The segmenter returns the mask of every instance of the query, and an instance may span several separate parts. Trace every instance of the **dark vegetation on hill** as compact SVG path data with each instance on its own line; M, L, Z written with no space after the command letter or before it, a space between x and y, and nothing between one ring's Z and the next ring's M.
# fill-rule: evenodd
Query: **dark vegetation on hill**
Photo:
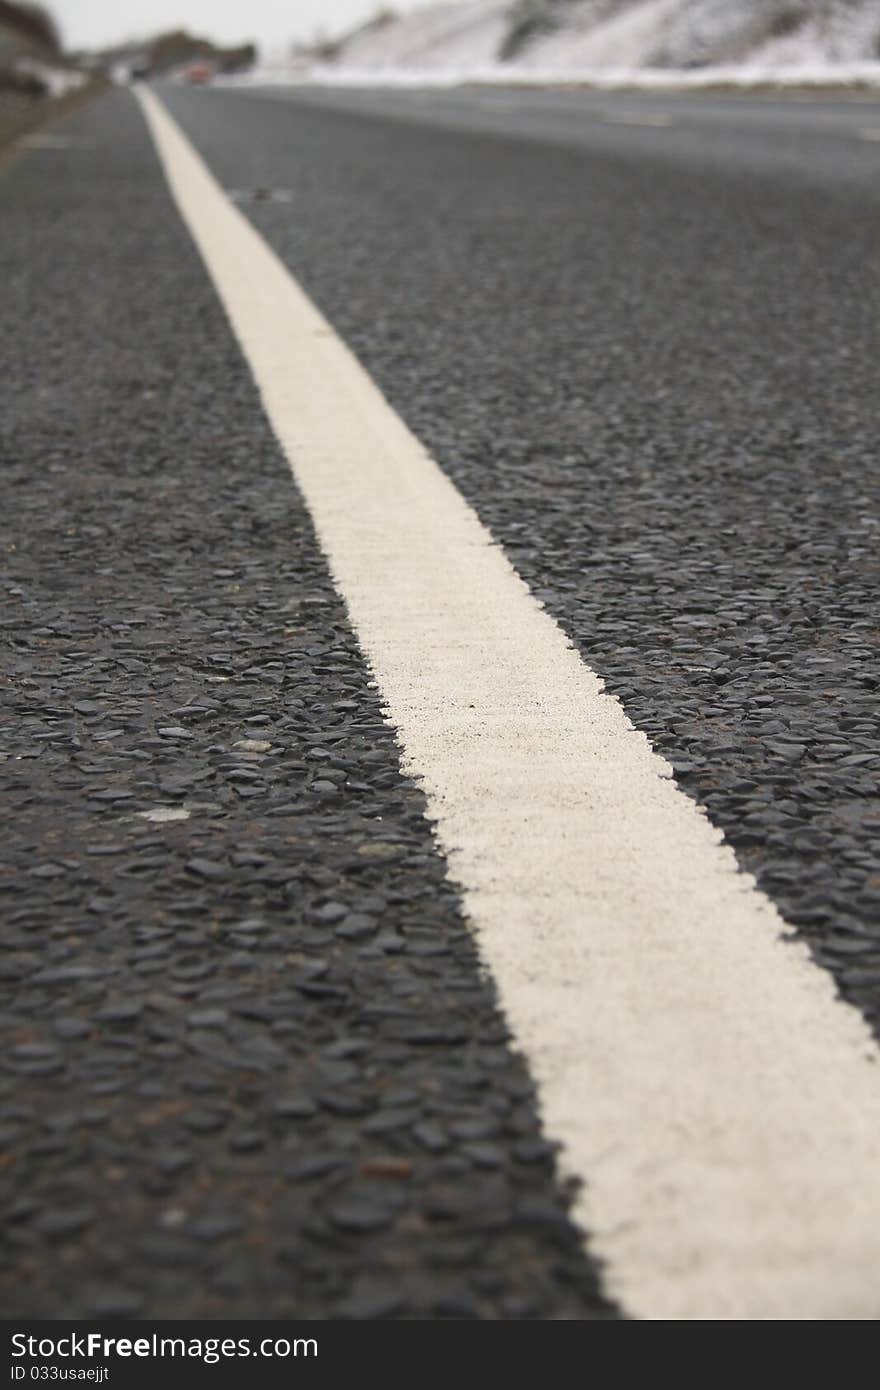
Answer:
M254 64L257 49L253 43L227 48L218 46L208 39L191 34L184 30L176 30L159 35L146 44L146 63L152 73L160 74L192 62L200 61L210 64L220 72L229 73L245 70Z
M0 0L0 121L5 121L47 96L47 84L38 72L30 69L28 62L58 62L61 47L59 35L54 21L48 11L39 5L9 3L9 0Z
M51 15L42 5L32 4L9 3L9 0L0 0L0 30L6 43L10 48L17 42L22 47L56 54L60 49L59 33Z

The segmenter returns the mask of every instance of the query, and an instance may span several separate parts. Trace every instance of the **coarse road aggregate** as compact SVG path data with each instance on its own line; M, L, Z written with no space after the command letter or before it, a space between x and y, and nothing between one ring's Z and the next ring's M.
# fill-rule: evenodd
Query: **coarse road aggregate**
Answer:
M36 152L4 176L4 304L2 444L6 495L3 925L0 1102L4 1313L17 1317L612 1318L538 1124L533 1085L509 1038L424 816L422 793L400 774L395 740L217 299L170 201L141 117L127 92L108 96L69 127L70 144Z
M199 149L504 547L518 570L719 827L763 888L876 1030L880 1021L880 809L878 553L877 363L880 344L876 148L815 140L822 101L788 107L782 153L770 160L779 116L755 139L756 114L732 164L726 148L746 118L737 113L718 141L719 107L742 113L743 101L717 102L696 148L671 130L592 125L578 143L554 139L538 113L527 137L530 97L506 135L497 112L468 111L460 94L430 93L410 119L400 93L192 92L170 87L162 96ZM871 125L871 102L847 105L848 124ZM697 98L687 98L689 121L699 124Z
M4 300L2 448L7 489L5 799L0 1177L5 1215L4 1307L27 1316L614 1318L596 1264L571 1223L526 1066L513 1050L413 784L399 773L397 744L230 330L174 209L131 95L113 92L1 177ZM582 140L571 117L472 112L472 100L434 94L411 120L399 96L166 89L161 96L226 188L294 273L506 550L520 573L729 841L875 1032L880 1016L876 377L878 322L876 146L817 136L814 107L785 120L784 148L728 122L723 137L601 122Z

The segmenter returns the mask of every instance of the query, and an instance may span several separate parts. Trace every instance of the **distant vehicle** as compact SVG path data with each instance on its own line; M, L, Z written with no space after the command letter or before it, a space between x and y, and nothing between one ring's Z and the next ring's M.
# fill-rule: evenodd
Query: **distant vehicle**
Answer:
M183 75L186 81L195 85L204 85L210 82L214 76L214 70L209 64L202 62L195 62L187 66L184 70Z

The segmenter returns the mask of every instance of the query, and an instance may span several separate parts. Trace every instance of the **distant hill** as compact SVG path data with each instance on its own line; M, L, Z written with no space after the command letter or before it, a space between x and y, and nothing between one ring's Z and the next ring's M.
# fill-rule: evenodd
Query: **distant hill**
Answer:
M60 43L57 28L48 11L37 5L7 3L9 0L0 0L0 64L24 53L46 56L57 54L60 48Z
M209 62L220 71L232 73L244 70L253 65L256 57L255 45L250 43L231 48L220 47L208 39L191 34L184 30L177 30L161 34L144 45L148 66L153 73L162 73L195 61Z
M133 71L158 76L173 72L193 63L205 63L218 72L226 74L240 73L252 67L256 60L257 52L255 44L251 43L225 48L206 38L181 29L131 40L89 55L90 60L121 77Z
M40 113L50 99L63 96L83 84L84 76L63 52L59 34L50 12L41 5L13 3L0 0L0 140L12 139L17 123Z
M510 26L511 0L458 0L458 2L433 4L406 15L397 16L391 11L382 11L337 43L327 55L332 61L352 68L397 67L414 69L490 63L498 56Z
M689 69L756 66L774 69L880 61L880 0L456 0L447 0L398 16L385 10L319 55L343 69L418 71L495 66L553 72L624 69Z

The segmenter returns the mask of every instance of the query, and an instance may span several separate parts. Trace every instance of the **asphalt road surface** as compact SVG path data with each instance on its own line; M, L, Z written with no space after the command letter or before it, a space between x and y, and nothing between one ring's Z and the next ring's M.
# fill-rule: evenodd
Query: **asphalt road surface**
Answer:
M0 1185L4 1206L3 1302L9 1316L595 1319L653 1315L633 1276L615 1272L608 1232L582 1231L571 1215L575 1193L542 1120L541 1070L477 954L468 904L433 835L419 767L402 767L381 683L341 597L244 358L169 190L135 97L114 91L0 175L4 490L6 494L3 953ZM876 1032L880 1018L880 813L877 404L880 109L872 101L474 91L382 92L165 88L158 94L222 186L361 361L389 403L448 476L590 669L598 673L811 953L814 971ZM826 1249L827 1286L810 1289L808 1317L878 1317L876 1243L842 1275ZM748 1307L729 1299L720 1281L714 1317L799 1316L794 1296ZM822 1026L786 1077L794 1094L820 1086ZM761 981L736 987L742 1019L761 1018ZM880 1213L868 1166L849 1183Z

